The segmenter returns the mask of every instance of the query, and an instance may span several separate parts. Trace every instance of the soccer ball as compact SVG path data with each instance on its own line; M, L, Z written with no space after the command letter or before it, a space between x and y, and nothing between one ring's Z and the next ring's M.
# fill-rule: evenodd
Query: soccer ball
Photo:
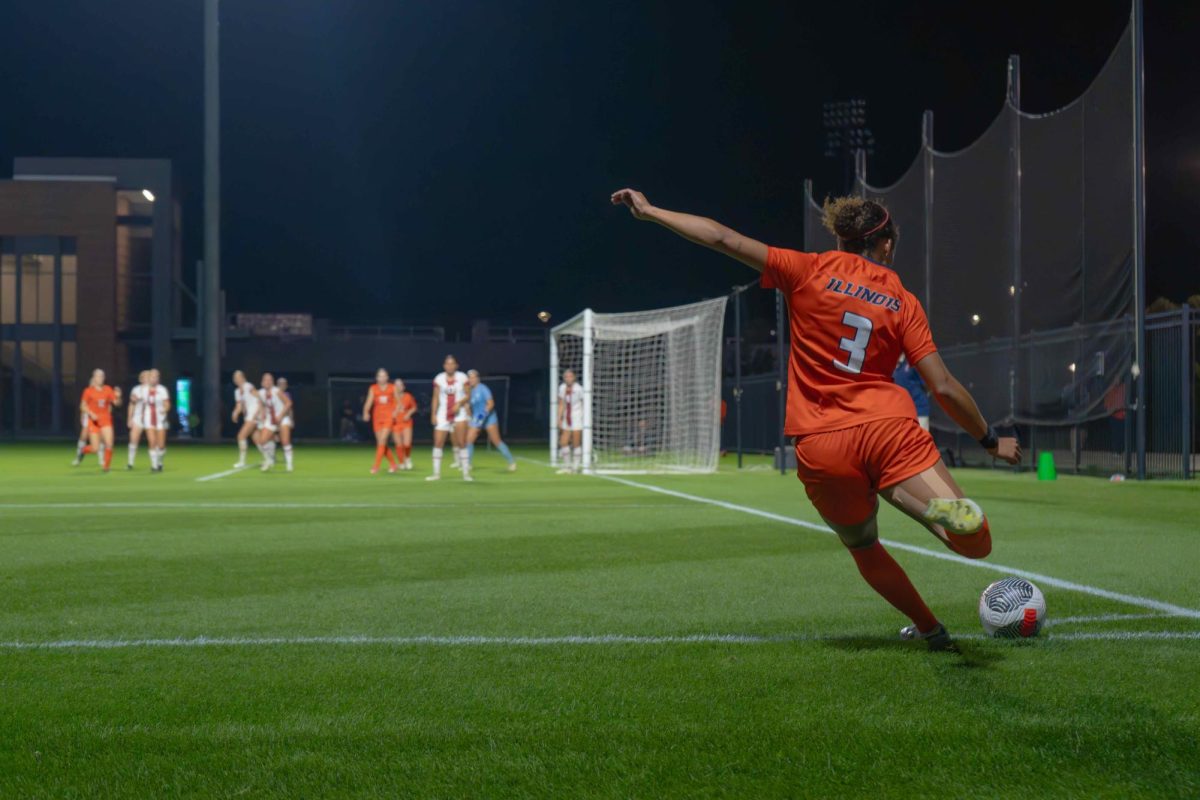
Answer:
M1000 638L1024 638L1036 636L1041 629L1046 610L1045 600L1041 591L1029 581L1018 577L1009 577L990 584L982 593L979 604L979 613L981 624L989 636Z

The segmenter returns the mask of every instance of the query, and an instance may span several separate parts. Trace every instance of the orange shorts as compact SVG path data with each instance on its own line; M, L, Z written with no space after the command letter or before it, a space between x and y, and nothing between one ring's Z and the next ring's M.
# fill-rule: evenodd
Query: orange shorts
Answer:
M912 418L887 418L844 429L797 437L795 446L798 475L811 502L826 520L841 525L851 526L867 521L876 510L878 490L892 486L918 474L938 463L940 455L931 435Z
M88 430L89 428L89 434L100 434L103 428L107 427L110 428L114 426L111 418L102 418L98 420L89 417Z
M411 419L405 421L397 422L393 425L392 429L394 433L399 433L413 428L413 424Z
M391 431L392 427L392 420L390 419L373 419L373 430L377 433L384 431Z

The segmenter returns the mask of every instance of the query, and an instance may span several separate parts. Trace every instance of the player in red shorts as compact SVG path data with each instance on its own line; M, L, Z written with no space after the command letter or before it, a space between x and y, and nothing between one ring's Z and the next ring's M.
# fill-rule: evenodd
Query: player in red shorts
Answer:
M88 421L88 433L91 451L96 452L104 472L109 471L113 455L114 439L112 408L121 405L121 390L105 384L105 372L101 369L94 369L89 385L82 392L80 410Z
M363 408L363 420L371 422L377 445L375 461L370 473L373 475L378 473L382 461L385 455L389 463L389 473L395 473L399 467L389 447L389 440L392 435L397 409L397 393L395 385L391 383L387 370L380 368L376 374L376 382L370 386Z
M995 457L1015 465L1022 454L1015 438L1000 438L981 415L972 397L947 369L935 348L923 308L890 267L899 233L884 206L861 198L843 198L826 203L823 223L838 239L839 250L816 254L770 247L706 218L655 208L639 191L623 189L611 195L612 204L627 206L635 218L653 221L690 240L734 258L763 273L762 286L781 290L790 310L791 338L786 435L795 437L798 474L813 505L851 553L865 581L913 622L900 632L903 639L925 639L931 649L954 649L953 641L879 540L876 519L879 496L922 524L951 550L969 558L983 558L991 552L989 523L977 504L966 497L943 464L930 434L919 426L911 397L890 378L903 352L948 415Z

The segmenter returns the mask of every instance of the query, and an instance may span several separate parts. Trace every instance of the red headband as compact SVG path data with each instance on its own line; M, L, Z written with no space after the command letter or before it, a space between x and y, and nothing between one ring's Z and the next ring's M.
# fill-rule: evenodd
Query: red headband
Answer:
M865 239L876 233L885 227L890 221L890 215L886 209L884 209L885 214L883 220L876 226L870 230L854 238L856 240Z

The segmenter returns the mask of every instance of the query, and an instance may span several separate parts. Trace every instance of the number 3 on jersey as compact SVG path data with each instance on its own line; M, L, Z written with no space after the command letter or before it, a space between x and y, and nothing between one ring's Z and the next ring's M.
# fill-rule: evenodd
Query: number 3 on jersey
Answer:
M839 344L840 349L846 351L849 355L845 362L834 359L834 366L843 371L855 374L861 373L867 349L873 330L873 322L869 318L847 311L843 317L843 324L855 331L853 338L841 338Z

